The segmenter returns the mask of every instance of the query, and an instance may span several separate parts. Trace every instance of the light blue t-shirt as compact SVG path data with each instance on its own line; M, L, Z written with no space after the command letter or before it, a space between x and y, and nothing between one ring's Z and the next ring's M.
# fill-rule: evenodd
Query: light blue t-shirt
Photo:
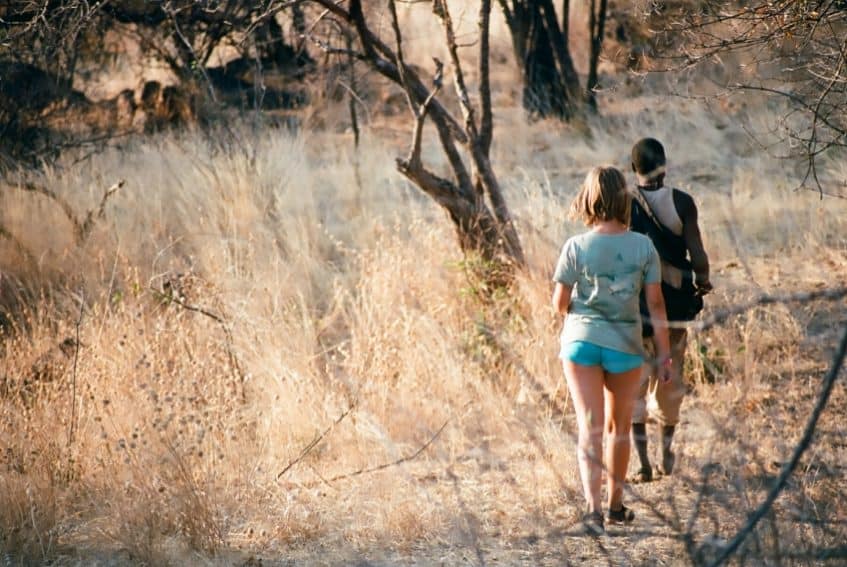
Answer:
M648 236L628 231L616 234L584 233L568 239L563 248L555 270L554 281L572 287L569 309L561 335L561 345L574 341L584 341L626 353L642 354L641 321L639 306L639 295L644 285L661 281L660 259L654 246Z

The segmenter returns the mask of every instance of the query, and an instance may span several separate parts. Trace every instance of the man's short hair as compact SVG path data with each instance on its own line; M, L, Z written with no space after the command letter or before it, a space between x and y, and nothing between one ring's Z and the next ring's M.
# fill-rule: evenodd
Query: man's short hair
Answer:
M632 165L634 170L637 174L652 178L663 172L666 164L666 158L663 146L659 141L653 138L642 138L632 147Z

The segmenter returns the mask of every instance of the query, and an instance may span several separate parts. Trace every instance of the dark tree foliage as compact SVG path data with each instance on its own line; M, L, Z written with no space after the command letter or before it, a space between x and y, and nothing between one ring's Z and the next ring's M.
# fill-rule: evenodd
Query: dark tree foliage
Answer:
M303 102L294 94L269 88L260 80L263 73L282 68L289 76L303 71L311 62L306 52L287 42L277 16L284 11L302 26L303 18L299 2L272 0L257 2L245 0L167 0L159 2L140 0L118 0L111 2L91 2L87 0L10 0L0 4L0 168L18 162L35 163L64 145L79 144L80 136L56 129L56 114L97 115L98 107L75 88L80 82L80 67L95 65L104 57L103 39L109 31L135 39L145 57L165 62L177 82L168 88L157 84L145 85L142 93L123 93L109 105L102 105L100 114L118 114L120 108L129 106L130 115L137 103L156 116L148 123L154 125L181 117L196 117L200 100L208 106L234 104L249 108L289 106ZM234 49L241 55L221 66L211 59L221 45Z

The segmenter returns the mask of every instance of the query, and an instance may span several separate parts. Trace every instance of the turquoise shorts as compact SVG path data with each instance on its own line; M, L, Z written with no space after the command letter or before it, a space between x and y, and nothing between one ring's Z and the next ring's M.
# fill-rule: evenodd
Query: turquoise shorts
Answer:
M582 341L572 341L561 346L560 358L568 360L576 364L587 366L601 366L606 371L612 373L621 373L629 371L641 366L644 360L641 355L628 353L600 346L593 343Z

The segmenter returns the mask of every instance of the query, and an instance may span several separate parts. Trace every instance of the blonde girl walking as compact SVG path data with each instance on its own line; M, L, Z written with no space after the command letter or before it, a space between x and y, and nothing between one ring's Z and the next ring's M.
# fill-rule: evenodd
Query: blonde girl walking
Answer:
M631 197L622 173L616 167L594 167L588 174L570 209L570 217L584 221L590 230L568 239L563 248L554 275L553 307L564 316L560 354L578 425L578 463L587 509L582 521L584 532L597 536L605 531L605 523L630 523L635 514L623 504L623 491L630 453L630 425L645 359L642 345L639 293L645 290L651 322L656 330L657 373L665 384L670 378L671 361L664 302L661 290L660 259L649 237L629 231ZM604 466L607 478L606 515L601 510L601 485ZM605 456L602 450L605 431Z

